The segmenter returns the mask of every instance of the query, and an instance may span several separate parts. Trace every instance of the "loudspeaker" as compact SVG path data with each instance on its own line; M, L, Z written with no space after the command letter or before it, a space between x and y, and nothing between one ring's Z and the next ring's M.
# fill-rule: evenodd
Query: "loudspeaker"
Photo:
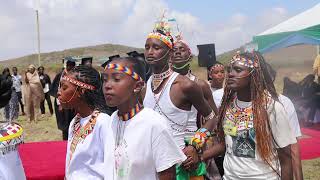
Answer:
M216 59L215 48L215 44L203 44L201 45L197 45L198 51L199 49L198 61L198 65L201 67L209 67L213 65L215 63Z

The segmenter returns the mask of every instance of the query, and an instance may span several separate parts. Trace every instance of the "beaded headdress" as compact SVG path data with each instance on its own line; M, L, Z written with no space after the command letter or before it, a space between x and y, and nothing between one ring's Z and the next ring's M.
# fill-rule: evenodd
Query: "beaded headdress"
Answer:
M164 43L171 49L173 48L172 36L171 35L171 29L168 20L163 17L158 22L157 21L154 27L153 32L149 33L147 37L147 39L150 38L158 39ZM163 33L160 33L161 32Z
M257 62L253 59L249 59L244 57L242 57L238 54L234 56L233 57L230 62L230 64L235 64L233 63L237 62L241 65L251 68L253 68L258 67L258 66Z

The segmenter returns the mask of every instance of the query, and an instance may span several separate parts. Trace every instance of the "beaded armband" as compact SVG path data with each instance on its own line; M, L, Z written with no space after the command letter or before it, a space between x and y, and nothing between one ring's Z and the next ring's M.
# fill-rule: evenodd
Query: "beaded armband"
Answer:
M203 118L205 122L215 117L215 115L214 111L211 111L211 113L205 117L203 117Z

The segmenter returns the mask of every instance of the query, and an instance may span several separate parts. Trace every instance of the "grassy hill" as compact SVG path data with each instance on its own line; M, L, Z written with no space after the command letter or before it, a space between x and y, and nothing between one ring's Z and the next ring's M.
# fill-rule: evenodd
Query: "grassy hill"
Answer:
M277 70L278 74L275 84L278 91L282 93L283 84L282 80L286 76L295 81L301 81L307 74L312 73L312 65L313 61L316 56L316 47L308 45L299 45L286 48L270 53L264 54L265 59ZM124 55L128 52L135 50L139 52L143 52L143 49L142 49L120 45L106 44L75 48L41 54L41 64L45 67L47 72L52 76L60 70L62 66L62 58L66 56L93 56L95 65L98 66L102 63L98 61L100 58L117 54ZM5 67L10 67L17 66L22 75L29 64L38 64L37 57L37 53L25 56L4 61L0 61L0 71ZM202 68L198 67L197 57L194 57L191 66L194 73L202 79L206 79L207 75L206 72L206 68ZM217 56L217 60L226 65L228 62L238 49L235 49L228 52L223 53Z
M128 52L136 50L135 51L141 52L144 50L137 48L120 45L108 44L99 45L93 46L83 47L68 49L61 51L57 51L46 53L41 53L41 63L48 71L53 73L59 71L62 66L62 58L68 56L93 56L95 65L100 65L99 59L103 57L109 56L117 54L123 55ZM21 57L7 60L3 61L0 61L0 69L3 69L3 67L10 67L17 66L18 69L25 70L29 64L33 64L37 66L38 64L38 58L37 54L33 54Z

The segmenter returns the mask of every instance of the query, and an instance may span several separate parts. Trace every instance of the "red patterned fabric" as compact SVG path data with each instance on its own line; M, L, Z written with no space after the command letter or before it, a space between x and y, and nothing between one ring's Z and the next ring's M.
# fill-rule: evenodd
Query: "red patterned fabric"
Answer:
M28 180L63 180L65 173L65 162L67 145L67 141L54 141L50 142L36 142L23 144L19 146L19 151L27 179Z

